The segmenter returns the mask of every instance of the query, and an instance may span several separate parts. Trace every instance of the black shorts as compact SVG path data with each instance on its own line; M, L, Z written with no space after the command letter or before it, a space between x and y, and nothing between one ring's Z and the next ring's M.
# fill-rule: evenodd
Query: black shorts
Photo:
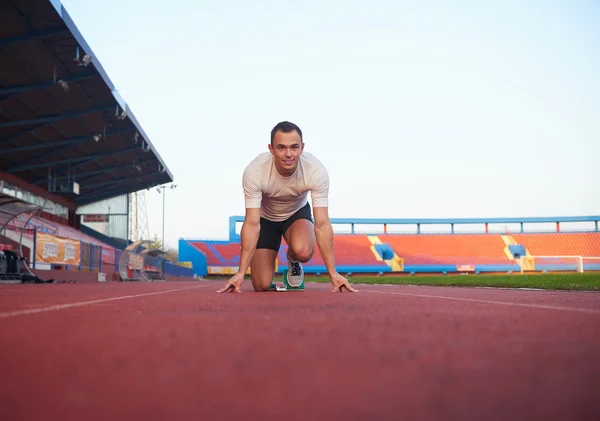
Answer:
M283 235L292 224L294 221L301 219L306 219L313 223L309 202L307 204L296 212L286 220L279 222L270 221L261 217L260 220L260 233L256 249L270 249L278 252L280 247Z

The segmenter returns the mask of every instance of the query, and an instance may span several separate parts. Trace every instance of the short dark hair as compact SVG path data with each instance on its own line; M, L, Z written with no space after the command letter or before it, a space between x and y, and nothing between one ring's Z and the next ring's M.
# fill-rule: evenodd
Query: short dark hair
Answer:
M302 141L303 141L301 129L295 124L291 122L287 121L284 121L280 122L272 129L271 134L271 144L273 144L275 134L279 131L286 133L297 131L300 136L301 140Z

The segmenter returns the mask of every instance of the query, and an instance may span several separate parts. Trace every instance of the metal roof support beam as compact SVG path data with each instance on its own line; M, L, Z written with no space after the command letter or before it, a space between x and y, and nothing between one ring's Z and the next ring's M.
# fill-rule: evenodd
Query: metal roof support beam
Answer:
M150 181L135 187L131 186L119 190L107 192L100 192L77 197L73 201L79 205L81 205L95 202L121 195L126 194L145 189L153 188L157 184L155 180Z
M129 181L156 175L156 173L149 173L145 174L139 174L132 176L124 178L113 179L113 180L86 185L81 183L81 181L77 181L80 185L80 190L87 189L95 188L118 184L125 182L129 182Z
M30 165L18 165L10 168L5 171L11 173L14 172L30 170L40 168L51 167L56 165L69 164L84 161L88 159L87 157L80 157L58 161L42 163L38 164Z
M15 153L19 152L35 150L37 149L54 148L58 146L71 145L71 144L80 143L88 141L92 141L95 134L90 134L90 135L82 137L67 139L67 140L47 142L33 145L22 146L9 149L3 150L3 154ZM128 131L135 130L132 126L131 128L110 131L105 133L97 133L105 137L113 135L117 135Z
M36 155L27 160L23 160L19 162L19 165L23 167L33 163L38 162L52 155L61 151L62 150L67 148L69 146L62 146L62 147L54 149L52 149L43 153Z
M17 95L15 94L11 94L13 95L8 95L1 99L0 100L0 104L1 104L6 101L7 101Z
M6 122L0 123L0 128L12 127L19 126L42 123L46 124L51 122L73 118L95 112L113 108L115 105L105 105L103 106L95 107L85 110L62 114L51 116L41 117L33 119L13 121Z
M36 155L29 159L24 161L19 162L19 166L26 166L32 163L41 161L43 159L53 155L62 151L70 147L70 145L65 145L67 146L63 146L56 148L54 148L41 154ZM30 134L40 141L39 145L44 143L43 139L42 139L33 132ZM52 124L51 124L59 133L65 136L63 132L57 128Z
M60 25L55 27L44 30L30 32L26 34L6 39L0 40L0 47L31 40L39 38L43 38L52 35L69 31L64 25Z
M44 126L46 124L39 124L35 126L34 126L15 135L8 138L0 138L0 145L11 142L11 141L15 140L24 135L33 132L38 129Z
M145 175L142 171L141 166L148 162L156 162L156 160L153 156L152 158L147 158L143 160L137 161L133 165L133 163L124 164L116 166L108 167L101 171L99 170L93 172L96 174L88 174L92 172L82 173L75 174L77 175L77 179L80 184L83 183L88 182L101 175L108 173L112 173L114 169L130 168L132 174L137 174L138 177L144 177ZM136 173L134 172L136 171L135 166L140 166L140 170Z
M45 89L53 86L58 82L54 81L50 81L27 86L18 86L0 89L0 95L9 95L26 92ZM58 79L66 82L72 82L92 77L98 74L94 72L86 72L82 74L70 75Z
M59 165L92 160L98 158L114 155L119 153L136 149L141 149L139 145L131 145L127 147L119 150L112 151L75 158L58 161L48 162L38 164L30 165L21 165L12 167L5 171L10 173L29 170L40 168L45 168Z
M117 165L96 170L89 171L85 171L73 174L72 177L75 177L78 182L83 182L98 175L107 173L116 170L129 167L134 167L134 163L129 163L125 164ZM146 159L135 162L135 165L142 165L146 163L151 161L155 161L155 158L146 158ZM39 185L46 184L48 181L47 177L42 179L37 180L31 184ZM55 180L60 181L68 179L69 175L61 175L54 178ZM82 177L88 177L88 179L82 179Z

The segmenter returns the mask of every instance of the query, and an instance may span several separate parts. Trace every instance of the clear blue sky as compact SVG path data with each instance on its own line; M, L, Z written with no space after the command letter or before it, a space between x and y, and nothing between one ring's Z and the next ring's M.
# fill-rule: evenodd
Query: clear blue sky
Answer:
M166 205L166 244L176 246L178 237L227 238L229 215L245 213L240 177L249 160L267 149L270 130L279 120L291 120L304 130L306 149L326 163L331 179L330 212L331 217L485 217L583 215L600 214L600 5L594 1L459 1L304 1L300 2L155 0L101 1L65 0L61 1L176 178L177 189L168 192ZM154 190L148 194L150 233L161 235L162 197Z

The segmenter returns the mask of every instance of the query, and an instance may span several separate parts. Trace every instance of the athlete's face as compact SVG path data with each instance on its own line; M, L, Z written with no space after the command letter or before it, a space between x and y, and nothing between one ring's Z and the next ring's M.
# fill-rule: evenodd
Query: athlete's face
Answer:
M293 174L298 164L304 145L298 132L294 131L287 133L279 131L275 134L272 144L269 145L269 149L275 159L275 165L279 173L285 176Z

